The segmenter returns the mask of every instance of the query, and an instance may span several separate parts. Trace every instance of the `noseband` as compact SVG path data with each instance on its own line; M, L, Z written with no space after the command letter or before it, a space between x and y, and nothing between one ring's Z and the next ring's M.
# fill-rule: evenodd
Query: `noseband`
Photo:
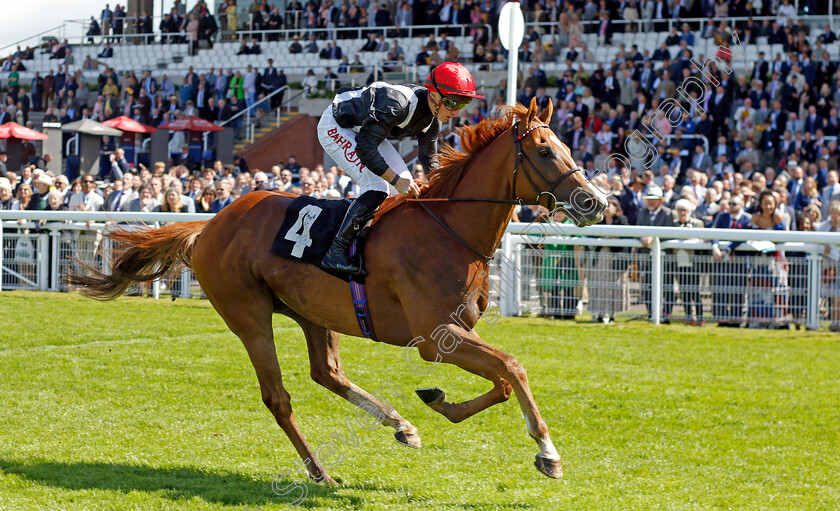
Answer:
M540 172L540 171L530 158L522 149L520 141L533 131L539 128L551 128L545 124L534 125L520 135L517 134L519 122L514 125L513 134L515 143L516 157L513 173L513 194L515 199L519 200L516 190L516 175L520 166L522 165L523 173L534 190L537 194L537 204L543 205L539 203L539 198L547 193L549 202L546 206L549 211L553 211L555 207L556 199L553 192L561 182L576 172L584 172L581 167L577 166L565 172L550 184L547 191L541 191L529 173L525 170L525 166L523 160L528 162L533 170L542 181L547 183L551 180Z

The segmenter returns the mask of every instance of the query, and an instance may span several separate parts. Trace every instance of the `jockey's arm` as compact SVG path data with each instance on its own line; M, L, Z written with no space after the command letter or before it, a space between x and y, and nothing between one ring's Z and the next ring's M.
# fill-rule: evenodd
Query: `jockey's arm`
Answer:
M418 160L422 165L427 176L436 165L438 149L438 142L439 126L439 122L433 122L428 131L417 136L418 146Z
M380 153L378 147L387 137L393 126L374 119L368 119L364 124L356 137L356 151L361 162L366 166L368 170L381 177L390 169ZM400 121L395 120L394 126Z

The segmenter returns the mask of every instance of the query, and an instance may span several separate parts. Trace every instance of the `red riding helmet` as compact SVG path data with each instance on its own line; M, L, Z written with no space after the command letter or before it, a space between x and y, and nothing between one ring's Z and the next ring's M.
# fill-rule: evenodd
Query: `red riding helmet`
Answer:
M442 95L453 95L480 99L485 97L475 92L475 83L471 74L463 65L453 62L445 62L432 69L424 85L428 90L437 92Z

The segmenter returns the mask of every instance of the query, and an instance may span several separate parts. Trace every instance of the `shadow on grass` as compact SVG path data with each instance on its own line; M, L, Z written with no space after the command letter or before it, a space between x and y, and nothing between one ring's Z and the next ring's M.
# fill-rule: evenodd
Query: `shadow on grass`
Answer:
M272 504L290 504L302 495L302 490L291 491L285 496L276 495L271 488L272 480L253 479L238 473L206 471L183 467L159 468L123 464L82 462L70 463L30 460L24 462L0 458L0 471L20 476L42 485L73 490L105 490L126 493L134 491L149 492L174 500L199 498L207 502L228 505L246 505L250 507ZM305 508L316 505L314 499L321 498L356 505L360 503L356 497L338 494L342 489L312 483L301 474L300 480L288 477L276 481L277 487L284 488L294 483L304 482L309 493L299 505Z

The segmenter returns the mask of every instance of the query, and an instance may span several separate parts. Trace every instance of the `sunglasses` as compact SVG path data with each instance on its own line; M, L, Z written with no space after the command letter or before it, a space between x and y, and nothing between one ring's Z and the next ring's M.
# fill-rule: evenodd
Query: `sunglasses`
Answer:
M468 105L468 103L460 103L453 100L449 98L443 97L442 100L443 105L448 109L452 111L459 111L465 109Z

